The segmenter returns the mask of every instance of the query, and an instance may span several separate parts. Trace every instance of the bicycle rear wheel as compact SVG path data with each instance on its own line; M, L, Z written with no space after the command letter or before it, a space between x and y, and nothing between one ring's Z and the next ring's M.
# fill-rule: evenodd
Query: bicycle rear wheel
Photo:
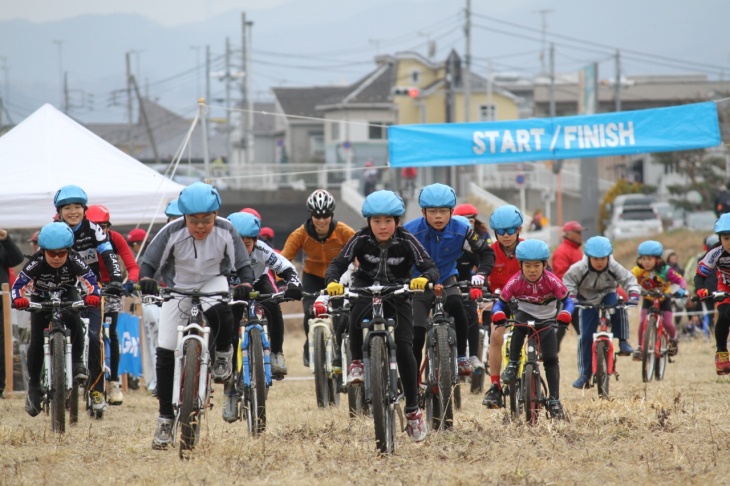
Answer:
M326 408L329 404L330 400L329 391L330 393L326 365L326 347L324 331L320 326L314 329L313 343L314 349L313 357L316 399L319 408Z
M181 385L180 424L181 433L180 448L180 452L181 458L185 451L192 450L197 443L199 437L200 427L200 411L198 402L201 352L200 344L195 339L190 339L184 344L183 355Z
M383 336L373 336L370 341L370 372L372 401L371 403L374 422L376 441L376 447L379 452L385 454L393 454L395 447L395 429L394 410L389 398L390 380L388 349Z
M452 361L455 357L452 356L448 330L447 326L440 326L436 328L435 338L436 338L435 374L437 381L437 385L438 395L435 397L438 402L438 414L435 413L435 426L436 430L450 428L453 424L453 408L452 365Z
M52 377L52 381L50 389L50 408L53 431L59 433L65 432L65 406L66 402L65 397L66 376L65 361L65 336L60 332L54 332L50 337Z
M607 343L603 341L598 341L595 346L596 364L595 382L596 381L599 398L609 398L609 381L610 376L608 373L608 348Z
M642 379L644 383L649 382L653 379L656 359L655 351L656 343L656 317L651 317L646 324L646 328L644 332L642 354Z
M509 407L512 418L514 419L518 418L521 413L520 402L520 382L518 379L518 382L514 384L510 385L503 385L504 396L505 394L509 403Z
M367 406L364 395L364 387L360 384L347 384L348 405L349 417L352 418L364 415L367 413ZM352 362L352 358L349 346L349 335L344 334L343 337L343 342L345 361L343 364L343 371Z
M265 431L266 425L266 386L263 353L263 347L261 331L255 327L250 329L249 334L249 358L251 374L251 384L249 392L250 411L251 421L249 428L250 433L255 436Z
M70 396L68 401L69 415L70 423L75 425L78 421L79 403L79 384L74 380L72 387Z
M524 368L523 375L523 393L525 417L527 423L534 426L538 420L542 404L542 391L540 378L538 368L532 363L527 363Z
M659 381L663 380L665 372L668 359L668 353L669 347L668 338L666 333L662 332L659 336L658 343L659 341L659 348L657 351L659 356L656 359L655 374L655 378Z

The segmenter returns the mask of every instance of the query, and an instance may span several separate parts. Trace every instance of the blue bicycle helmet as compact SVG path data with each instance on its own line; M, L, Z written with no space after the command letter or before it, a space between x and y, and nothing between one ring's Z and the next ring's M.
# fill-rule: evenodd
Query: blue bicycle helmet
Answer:
M516 248L515 255L518 261L547 261L550 256L550 251L548 246L544 241L535 239L528 239L519 243Z
M260 232L261 224L260 220L255 216L249 213L241 212L230 214L227 218L233 225L236 230L241 237L258 238Z
M454 190L450 186L438 183L437 183L424 187L419 194L419 204L421 208L454 208L456 205L456 195Z
M495 210L490 217L489 221L489 225L492 230L498 230L514 228L518 228L522 226L523 222L523 216L520 210L515 205L504 205Z
M47 250L59 250L69 248L73 246L75 240L73 231L66 223L58 222L55 222L44 225L38 234L38 244L40 248Z
M363 204L361 212L363 217L367 218L375 216L384 216L401 217L405 212L405 205L401 197L392 191L386 190L380 190L374 192L367 196Z
M183 216L178 206L178 200L174 199L168 203L165 209L165 213L168 218L175 218Z
M660 242L653 240L648 240L641 243L638 247L638 256L649 256L662 257L664 249L662 244Z
M595 236L588 239L585 244L584 251L585 254L590 257L599 258L607 257L612 254L613 250L611 242L608 238L601 236Z
M707 236L704 242L708 249L712 248L717 245L720 241L720 237L716 234L712 234L712 235Z
M57 208L71 204L80 204L86 206L88 201L88 197L84 190L78 186L74 185L67 185L60 188L54 196L54 206Z
M730 233L730 213L723 213L717 220L714 226L714 232L719 235L720 234L726 234Z
M185 215L214 212L220 208L221 200L219 193L213 186L202 182L196 182L186 187L181 192L178 199L178 207L181 213Z

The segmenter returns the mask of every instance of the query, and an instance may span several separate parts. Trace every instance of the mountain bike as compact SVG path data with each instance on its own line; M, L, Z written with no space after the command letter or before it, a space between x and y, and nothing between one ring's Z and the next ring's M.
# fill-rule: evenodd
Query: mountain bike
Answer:
M196 289L188 290L166 287L161 289L159 297L148 295L143 297L143 303L166 302L173 299L190 299L191 304L187 324L177 326L177 342L175 350L175 361L172 394L172 404L175 415L173 426L173 444L180 428L180 458L186 458L188 451L192 451L199 443L201 423L208 409L212 408L211 399L211 379L210 368L211 358L209 350L210 330L201 304L205 298L225 302L230 300L228 291L202 292Z
M598 311L599 315L599 319L597 329L593 335L592 354L592 370L593 382L597 388L598 394L600 398L609 398L609 389L610 377L613 375L618 382L619 374L616 369L616 358L617 354L613 344L613 333L609 331L610 319L610 315L617 311L622 313L627 306L621 298L615 304L607 304L601 303L597 305L586 302L576 302L576 308L581 309L594 309Z
M316 400L318 407L323 408L330 406L338 406L340 401L338 380L341 376L341 372L335 375L333 364L337 344L335 327L334 323L335 317L341 314L328 306L329 313L321 315L309 320L309 332L308 336L310 372L314 375ZM318 297L320 293L303 293L307 297Z
M503 398L505 406L509 405L509 410L512 418L515 419L521 415L523 408L521 400L519 382L514 384L508 384L502 383ZM503 337L502 354L502 371L506 368L509 362L509 354L514 325L514 321L508 320L505 324L505 332ZM527 358L524 345L521 350L518 368L518 377L522 375Z
M409 289L407 285L381 285L377 283L367 287L351 288L342 295L332 297L354 299L361 297L370 297L372 301L372 317L363 319L359 326L363 329L364 393L366 402L370 405L374 423L376 442L376 447L382 454L392 454L396 446L395 436L396 428L395 420L396 408L402 423L403 419L399 404L403 395L399 383L396 355L396 346L393 335L395 320L384 317L383 301L401 295L407 295L417 292Z
M229 405L237 410L238 414L230 414L228 421L235 421L236 417L241 420L245 418L249 434L254 437L264 432L266 428L266 401L268 390L272 385L270 341L268 335L268 323L262 302L267 301L278 303L290 300L284 297L284 292L261 294L255 291L250 293L248 301L231 301L228 305L243 305L244 311L239 326L239 352L233 375L227 384L225 394L230 400Z
M61 301L62 295L60 291L53 291L48 300L43 302L30 302L27 310L33 312L44 312L51 311L51 321L48 328L44 330L43 350L44 356L41 384L42 407L46 414L50 414L53 432L64 433L66 425L66 410L69 410L69 424L77 423L78 419L79 385L73 378L71 330L67 328L63 319L63 314L80 310L87 307L83 300L75 301Z
M482 320L483 312L487 310L491 310L492 305L498 298L498 294L484 294L481 300L477 304L477 313L479 329L479 336L478 347L475 354L484 365L483 369L474 370L470 378L470 390L472 394L483 394L487 374L488 358L488 353L490 340L489 329L489 322L485 323Z
M348 409L349 417L352 418L359 416L371 416L370 407L365 398L365 393L363 383L348 383L348 372L349 366L352 362L352 357L349 344L350 338L348 330L349 326L345 326L346 331L342 335L341 350L342 364L341 387L342 391L347 393L348 399ZM349 301L345 300L341 308L337 309L331 309L333 316L338 314L345 316L349 319Z
M642 365L642 380L646 383L651 381L654 377L659 381L663 379L665 373L667 361L672 362L669 356L669 336L665 328L662 313L660 306L663 299L672 299L674 295L655 290L642 290L641 295L646 296L653 297L652 305L649 309L649 314L646 320L642 322L641 333L643 337L642 344L640 350Z
M508 319L505 324L514 327L522 327L528 329L528 335L523 350L525 360L518 375L518 379L516 383L510 386L510 409L514 417L515 411L512 392L517 397L517 413L524 411L526 424L535 425L542 410L547 410L548 393L546 384L541 374L539 362L541 360L540 339L539 333L547 329L556 327L555 319L535 320L529 320L525 323L512 319ZM509 340L505 334L505 343Z

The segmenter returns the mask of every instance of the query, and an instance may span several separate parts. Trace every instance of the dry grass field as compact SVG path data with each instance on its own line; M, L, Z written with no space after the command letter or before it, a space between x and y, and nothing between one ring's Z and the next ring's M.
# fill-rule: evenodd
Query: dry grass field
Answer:
M371 419L348 419L346 404L328 410L316 408L313 383L301 363L302 335L299 322L289 322L285 348L290 371L288 379L274 383L267 402L268 428L261 438L251 439L242 423L226 424L221 418L221 387L215 386L215 406L205 422L201 444L190 461L179 461L177 450L153 451L151 445L157 402L142 390L126 393L123 406L110 408L101 422L84 417L62 437L52 434L48 416L28 417L23 410L24 397L18 395L0 401L0 484L315 484L611 484L703 484L729 482L730 430L728 398L730 378L716 377L713 364L714 345L701 339L682 341L676 362L669 365L664 382L641 383L639 364L626 357L619 360L620 381L611 381L612 400L598 400L596 390L576 390L570 386L576 376L576 334L568 333L560 356L562 401L571 418L569 422L542 421L533 427L510 421L504 411L488 410L481 405L481 397L464 393L464 407L456 413L453 431L431 433L423 444L414 444L401 432L395 456L379 458L374 451L374 435ZM631 342L636 345L636 314L632 316Z

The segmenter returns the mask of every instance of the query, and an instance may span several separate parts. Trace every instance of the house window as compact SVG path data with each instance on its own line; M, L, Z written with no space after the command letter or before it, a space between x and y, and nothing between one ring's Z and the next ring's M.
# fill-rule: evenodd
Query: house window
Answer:
M332 132L331 130L332 140L335 141L339 141L341 136L341 132L340 123L339 121L335 121L337 122L332 122L331 126Z
M387 138L387 126L393 125L392 123L376 121L371 121L368 128L369 128L368 139L371 140L382 140Z
M496 106L493 104L483 104L479 106L479 121L491 121L496 120Z
M310 154L314 156L319 156L324 154L324 135L320 133L318 134L314 133L314 134L310 133L309 142L310 140Z
M410 73L409 77L410 81L410 84L415 85L419 85L421 80L421 71L419 70L412 70Z

